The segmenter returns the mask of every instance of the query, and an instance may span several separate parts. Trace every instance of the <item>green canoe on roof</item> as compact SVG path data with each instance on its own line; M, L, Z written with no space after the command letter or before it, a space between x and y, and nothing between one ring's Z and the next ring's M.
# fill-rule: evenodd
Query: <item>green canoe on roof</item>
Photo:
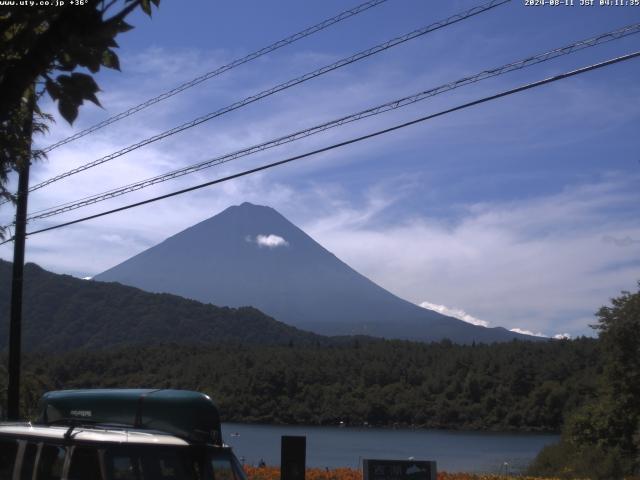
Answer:
M169 433L192 442L222 444L220 420L217 408L207 395L195 391L160 389L96 389L94 390L78 390L56 391L45 393L39 402L39 416L36 423L47 425L91 425L95 424L153 430Z

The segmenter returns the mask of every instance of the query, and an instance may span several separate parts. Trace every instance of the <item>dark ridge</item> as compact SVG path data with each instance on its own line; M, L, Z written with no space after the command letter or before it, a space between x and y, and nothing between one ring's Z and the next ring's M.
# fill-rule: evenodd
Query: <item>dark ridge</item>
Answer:
M185 344L209 344L216 343L282 345L292 344L321 345L332 343L330 339L283 324L252 307L229 308L211 305L169 294L156 294L116 283L104 283L51 273L32 263L27 263L25 269L23 312L23 348L27 351L65 351L79 348L104 349L120 346L160 343L170 341ZM11 262L0 260L0 341L4 350L7 344L10 291Z

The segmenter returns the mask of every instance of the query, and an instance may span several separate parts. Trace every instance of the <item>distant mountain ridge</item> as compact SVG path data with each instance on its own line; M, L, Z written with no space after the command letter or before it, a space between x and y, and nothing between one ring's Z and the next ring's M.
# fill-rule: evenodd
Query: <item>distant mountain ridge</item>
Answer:
M535 340L540 339L499 328L484 328L419 307L390 293L351 268L272 208L245 203L232 207L175 235L94 277L97 281L118 282L152 292L167 292L208 303L236 307L250 305L287 324L323 335L367 335L387 338L423 341L438 341L446 338L459 343L509 341L514 339Z
M208 305L174 295L149 293L133 287L78 279L68 275L61 275L49 272L29 262L25 267L22 345L26 351L43 350L55 352L77 349L103 349L122 346L160 344L170 342L189 345L231 344L296 345L323 345L335 341L281 323L253 308L248 307L237 309ZM1 288L0 293L0 351L7 346L10 288ZM11 263L0 260L0 285L9 287L11 283Z

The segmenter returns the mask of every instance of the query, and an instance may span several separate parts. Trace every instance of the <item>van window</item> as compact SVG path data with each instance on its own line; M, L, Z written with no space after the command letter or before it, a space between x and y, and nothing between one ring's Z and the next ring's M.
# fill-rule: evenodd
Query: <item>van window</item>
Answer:
M98 451L96 449L81 447L75 447L72 453L68 476L68 480L82 480L91 479L100 480L101 478L100 464Z
M66 454L66 448L62 446L45 444L42 447L38 464L38 469L37 480L61 480Z
M229 458L218 456L214 456L211 461L211 464L214 476L214 480L236 480L233 470L231 462Z
M11 479L15 463L15 459L18 445L16 441L12 441L0 440L0 479Z
M142 480L140 465L137 458L131 455L121 454L111 456L109 464L111 472L111 476L113 480Z
M195 459L191 458L186 449L164 448L134 448L129 447L125 449L119 448L110 450L106 458L107 466L111 480L192 480L197 479L197 463Z
M192 480L194 477L193 470L188 465L184 455L179 455L175 452L167 452L156 458L146 458L143 466L145 474L152 473L150 477L146 475L145 478L151 478L161 480L170 480L187 479Z
M214 480L248 480L241 466L234 455L230 452L212 452L210 459L212 471L213 471Z
M27 443L24 451L21 470L20 475L20 480L32 480L33 474L33 470L36 456L37 452L37 444L31 443Z

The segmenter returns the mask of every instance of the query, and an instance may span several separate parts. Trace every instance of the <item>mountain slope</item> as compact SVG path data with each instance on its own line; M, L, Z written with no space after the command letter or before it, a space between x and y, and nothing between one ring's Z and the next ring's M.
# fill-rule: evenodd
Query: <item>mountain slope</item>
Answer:
M23 348L27 350L41 350L60 351L78 348L93 348L173 342L187 344L229 343L234 344L323 344L330 340L289 326L268 317L254 308L221 308L168 294L153 294L128 286L83 280L46 271L34 264L26 264L23 309ZM0 260L0 350L7 346L10 289L11 263Z
M94 280L119 282L153 292L167 292L213 304L235 306L251 305L288 324L325 335L362 334L390 338L436 341L447 338L459 343L506 341L514 339L536 339L499 328L483 328L424 309L391 294L345 264L272 208L245 203L230 208L169 238L155 246L96 276Z

